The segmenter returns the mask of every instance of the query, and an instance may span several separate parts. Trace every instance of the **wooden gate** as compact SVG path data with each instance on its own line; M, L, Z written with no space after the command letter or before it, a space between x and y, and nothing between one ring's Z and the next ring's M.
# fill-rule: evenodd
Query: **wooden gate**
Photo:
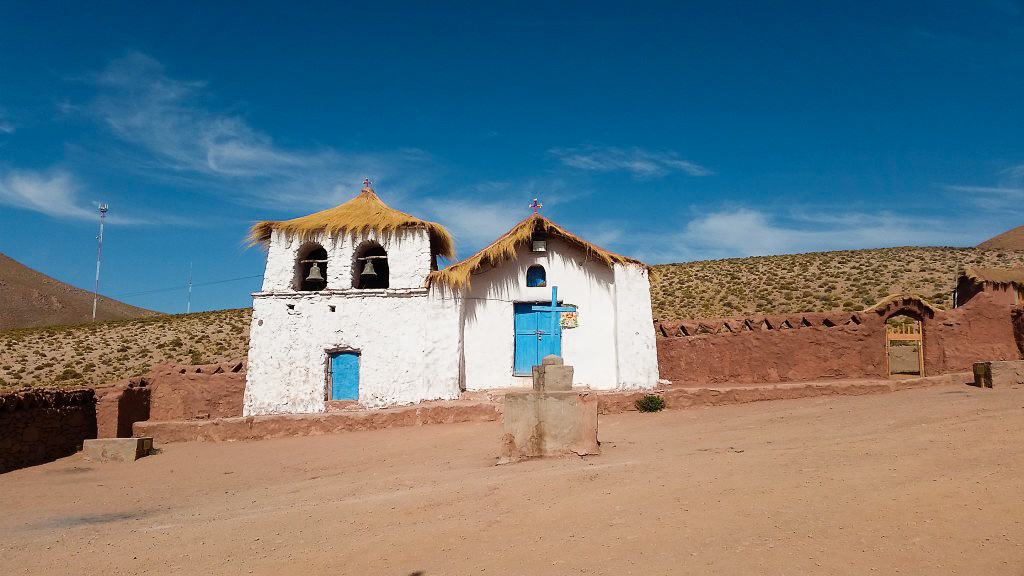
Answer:
M908 324L892 325L886 325L886 345L887 371L889 376L898 375L924 375L924 364L922 324L919 320Z

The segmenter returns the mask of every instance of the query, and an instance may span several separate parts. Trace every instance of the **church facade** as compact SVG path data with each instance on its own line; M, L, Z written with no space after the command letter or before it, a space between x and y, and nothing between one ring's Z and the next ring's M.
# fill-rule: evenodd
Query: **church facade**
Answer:
M647 268L643 263L595 247L535 212L476 255L439 270L436 260L455 256L452 237L442 226L410 216L385 205L367 185L357 197L337 207L294 220L260 222L253 227L249 240L267 247L267 263L262 290L254 294L244 415L323 412L330 402L346 401L373 408L460 397L462 391L530 386L530 370L545 354L558 354L575 367L575 383L599 390L653 388L658 377Z

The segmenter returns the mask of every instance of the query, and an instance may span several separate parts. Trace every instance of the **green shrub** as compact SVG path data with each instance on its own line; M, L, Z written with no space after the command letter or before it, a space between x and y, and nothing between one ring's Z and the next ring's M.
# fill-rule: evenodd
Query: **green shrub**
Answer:
M82 378L82 375L78 372L71 368L65 368L60 374L55 377L55 381L62 381L80 379Z
M661 396L653 394L647 394L635 400L635 406L639 412L657 412L663 410L665 407L665 402Z

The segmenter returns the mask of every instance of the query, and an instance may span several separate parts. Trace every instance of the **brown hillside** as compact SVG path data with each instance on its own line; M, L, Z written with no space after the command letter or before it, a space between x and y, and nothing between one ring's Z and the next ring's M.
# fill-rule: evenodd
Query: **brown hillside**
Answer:
M1007 267L1024 265L1024 251L944 247L900 247L892 248L812 253L704 261L654 266L651 291L654 316L662 321L729 316L864 309L893 293L906 292L918 294L937 307L950 308L958 270L964 266Z
M0 331L18 328L78 324L92 321L93 293L71 286L25 266L0 253ZM159 313L135 307L101 296L98 301L96 317L99 321L142 317Z
M996 236L979 244L977 247L983 249L1024 250L1024 226L1019 226Z
M145 373L154 365L164 363L207 364L245 357L248 347L251 309L237 309L179 315L159 315L137 319L89 323L75 326L57 326L0 331L0 388L7 386L95 386Z

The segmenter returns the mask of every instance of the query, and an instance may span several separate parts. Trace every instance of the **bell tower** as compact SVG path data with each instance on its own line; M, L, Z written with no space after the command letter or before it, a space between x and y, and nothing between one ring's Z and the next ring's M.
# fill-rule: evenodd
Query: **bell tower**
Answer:
M427 382L438 377L428 369L428 350L457 348L457 344L431 345L431 339L456 338L459 314L451 301L439 302L432 298L425 283L437 256L453 257L453 240L445 228L389 207L377 196L367 179L358 195L337 207L291 220L259 222L251 228L250 242L267 246L267 264L262 291L253 294L253 319L250 331L249 367L243 413L248 414L323 412L331 402L356 402L369 408L458 395L457 375L441 386ZM401 326L404 337L396 338L390 326ZM442 331L437 324L455 327Z

